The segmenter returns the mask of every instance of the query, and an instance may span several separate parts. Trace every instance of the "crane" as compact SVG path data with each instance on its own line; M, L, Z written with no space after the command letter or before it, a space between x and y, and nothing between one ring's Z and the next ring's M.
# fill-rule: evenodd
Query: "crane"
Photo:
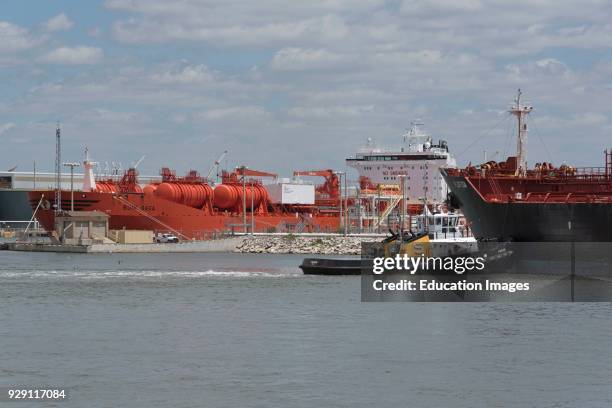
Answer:
M226 149L218 158L218 159L214 161L213 165L209 168L206 178L207 180L212 181L210 178L215 167L216 165L217 167L217 174L218 172L218 167L222 161L228 153L228 152Z
M232 172L222 171L222 177L223 183L237 183L242 181L239 181L239 177L242 176L242 180L244 181L248 176L253 177L268 177L276 179L278 174L271 173L255 170L250 169L245 166L235 167L235 170Z
M132 167L133 168L135 169L138 168L139 164L145 159L146 155L144 155L140 157L140 159L135 162Z
M297 177L298 176L304 176L323 177L325 180L324 184L316 187L316 192L320 194L325 195L331 199L335 200L339 198L340 192L340 184L338 176L332 169L327 169L325 170L316 170L294 171L293 175Z
M263 177L277 178L277 174L273 173L271 173L255 170L249 169L244 166L240 166L242 167L237 167L235 171L236 174L242 176Z

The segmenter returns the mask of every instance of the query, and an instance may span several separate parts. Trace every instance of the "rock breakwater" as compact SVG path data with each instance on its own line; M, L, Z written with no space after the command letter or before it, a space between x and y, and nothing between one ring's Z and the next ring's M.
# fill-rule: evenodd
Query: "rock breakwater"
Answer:
M288 235L286 236L253 236L245 237L242 243L238 245L234 252L249 253L309 254L328 254L357 255L361 253L361 242L375 242L380 241L380 238L372 237L341 236L327 237L307 237L295 235Z

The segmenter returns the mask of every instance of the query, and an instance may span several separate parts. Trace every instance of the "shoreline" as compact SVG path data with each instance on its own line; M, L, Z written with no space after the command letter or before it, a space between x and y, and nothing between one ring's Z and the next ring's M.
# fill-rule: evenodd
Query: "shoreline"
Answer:
M382 236L370 235L354 235L344 236L336 234L310 234L306 235L280 234L260 234L256 235L237 236L205 241L193 241L177 243L123 244L101 244L75 245L44 243L10 242L3 245L1 249L15 251L38 252L77 253L212 253L250 253L273 254L299 254L360 255L362 242L375 242L380 240Z

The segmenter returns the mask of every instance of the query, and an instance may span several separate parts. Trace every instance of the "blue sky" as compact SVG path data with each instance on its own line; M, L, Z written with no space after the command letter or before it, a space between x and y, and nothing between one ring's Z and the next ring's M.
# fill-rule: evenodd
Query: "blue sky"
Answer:
M524 1L480 0L322 0L296 3L277 0L182 0L2 1L0 19L0 71L4 90L0 96L0 167L29 170L34 159L40 168L53 168L55 121L62 122L65 160L79 160L86 145L98 161L119 161L126 165L146 154L140 171L155 174L162 165L184 172L191 167L205 172L222 150L229 150L228 166L242 164L287 175L292 169L344 168L344 159L371 137L380 145L397 145L412 119L421 119L434 139L446 138L460 165L481 160L484 149L500 158L514 149L513 122L505 112L519 86L534 109L529 138L529 162L548 161L601 166L603 149L612 145L609 107L612 100L612 25L608 22L612 7L606 1L588 0L579 2L543 0Z

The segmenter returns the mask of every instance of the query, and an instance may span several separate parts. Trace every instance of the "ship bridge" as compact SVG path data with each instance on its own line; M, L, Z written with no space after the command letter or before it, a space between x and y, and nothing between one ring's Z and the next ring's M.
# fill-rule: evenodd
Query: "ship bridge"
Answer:
M374 146L372 139L368 139L366 146L358 150L356 154L346 159L346 164L357 170L361 188L375 188L380 185L400 185L402 179L409 200L419 201L423 198L432 203L441 203L447 198L448 188L438 169L445 167L456 167L455 158L449 153L447 142L442 140L434 144L431 137L420 129L421 123L413 123L410 131L403 136L403 143L397 148L381 148Z

